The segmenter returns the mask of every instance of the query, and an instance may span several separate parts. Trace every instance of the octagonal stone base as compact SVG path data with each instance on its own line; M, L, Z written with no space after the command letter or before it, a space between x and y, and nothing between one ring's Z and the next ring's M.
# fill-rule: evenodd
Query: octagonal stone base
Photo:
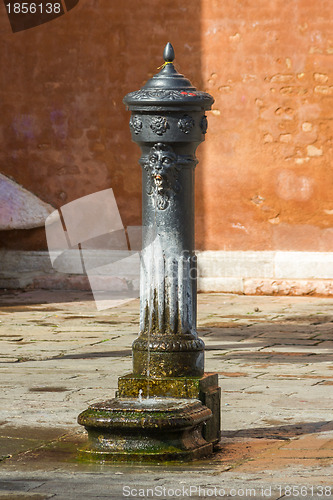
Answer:
M190 377L186 376L178 377L149 377L137 375L131 373L118 378L118 388L117 395L121 398L137 398L140 393L144 399L148 395L152 398L162 398L199 399L203 405L209 408L212 413L212 417L203 427L203 436L206 441L216 446L220 442L221 416L221 390L218 384L218 373L206 373L201 377Z
M81 459L97 461L150 461L191 460L204 457L211 454L213 450L213 445L204 439L202 433L202 426L212 417L212 412L197 399L150 398L141 400L132 398L116 398L92 405L78 416L78 423L84 426L88 433L88 441L86 446L78 452Z

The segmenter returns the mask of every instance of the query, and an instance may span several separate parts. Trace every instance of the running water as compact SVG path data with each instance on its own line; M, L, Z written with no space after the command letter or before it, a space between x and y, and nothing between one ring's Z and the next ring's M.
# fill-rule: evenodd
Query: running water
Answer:
M138 399L141 404L142 402L142 396L143 390L141 389L139 390Z
M150 344L151 336L150 334L151 326L150 324L148 329L148 333L147 358L147 394L146 398L149 399L150 397ZM156 203L155 202L154 217L154 222L153 233L155 237L156 238L152 238L152 240L150 244L153 252L152 258L153 256L153 262L154 260L154 246L158 236L157 225ZM154 283L154 290L156 286L157 288L156 281L156 274L159 278L158 272L158 268L157 270L154 265L154 269L153 272L155 275L152 281L152 283L149 283L148 286L152 286ZM151 307L153 307L153 300L151 303Z

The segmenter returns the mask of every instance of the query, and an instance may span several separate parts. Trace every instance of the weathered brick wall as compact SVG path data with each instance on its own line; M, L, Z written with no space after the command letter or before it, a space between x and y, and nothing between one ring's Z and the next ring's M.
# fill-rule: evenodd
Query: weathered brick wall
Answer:
M309 0L255 0L244 1L196 0L188 2L152 0L117 2L106 0L82 0L77 7L61 18L28 31L12 34L5 14L0 19L0 37L2 42L1 77L0 172L11 177L45 201L57 207L77 198L113 186L124 224L140 224L141 176L138 164L139 150L130 140L128 116L122 103L124 94L140 87L157 70L165 43L169 40L175 45L177 66L196 86L213 94L216 100L213 111L209 115L209 129L206 141L198 150L200 162L197 168L197 247L201 249L221 250L285 250L330 251L332 241L333 191L331 166L333 81L332 76L333 38L331 3L327 0L316 2ZM46 249L43 229L0 233L1 247L31 250Z
M286 250L331 251L333 244L332 216L333 212L332 138L333 134L333 77L332 73L333 51L332 4L328 1L294 0L287 2L277 0L223 1L203 1L202 20L202 74L206 89L215 96L216 102L210 118L210 128L204 154L205 209L202 220L205 231L201 241L205 249L244 250Z
M0 21L0 34L2 49L0 73L1 122L0 127L0 172L13 178L19 183L56 208L77 198L110 187L114 189L123 222L128 225L139 225L141 221L141 171L138 161L140 150L131 140L128 123L130 115L121 101L127 92L139 89L163 62L163 49L169 39L175 44L178 56L178 63L195 85L201 86L201 63L200 54L201 32L200 0L194 0L184 6L176 0L165 2L153 0L117 2L108 0L81 0L78 6L64 16L33 29L12 34L4 11ZM7 231L0 234L2 247L32 250L47 248L43 228L29 231Z

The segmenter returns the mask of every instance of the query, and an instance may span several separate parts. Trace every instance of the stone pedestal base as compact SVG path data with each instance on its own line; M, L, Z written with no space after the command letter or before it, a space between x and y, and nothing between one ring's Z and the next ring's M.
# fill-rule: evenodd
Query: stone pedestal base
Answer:
M199 399L204 405L210 409L212 413L212 417L203 428L203 436L206 441L215 445L220 441L221 418L221 390L218 385L218 375L213 373L207 373L200 377L177 377L149 378L144 376L129 374L118 378L118 391L117 395L121 398L138 398L140 393L144 399L149 395L150 398L157 397L174 398Z
M159 398L142 399L132 398L116 398L108 401L92 405L78 416L78 422L86 428L89 439L85 448L80 450L80 458L97 461L132 461L155 460L159 461L172 460L191 460L204 457L212 453L213 445L203 438L202 428L212 417L211 411L196 399L181 399Z

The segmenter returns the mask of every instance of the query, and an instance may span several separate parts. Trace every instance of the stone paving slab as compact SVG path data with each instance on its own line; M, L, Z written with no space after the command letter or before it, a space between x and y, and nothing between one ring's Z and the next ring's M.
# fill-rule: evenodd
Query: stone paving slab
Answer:
M118 308L97 312L89 292L29 291L25 293L0 293L0 384L0 500L7 498L65 499L88 498L124 498L124 485L136 490L159 486L171 489L176 486L193 487L191 498L212 498L210 488L225 488L224 498L246 498L246 487L253 486L256 494L250 498L333 498L333 424L332 420L333 394L333 312L331 300L311 297L255 297L220 294L202 294L198 295L199 311L199 334L206 343L206 371L217 372L222 390L222 437L219 451L209 459L191 464L145 465L103 465L79 463L75 458L77 448L86 437L84 431L76 422L77 415L91 403L114 397L118 377L131 371L131 344L138 332L139 304L137 299ZM294 486L308 488L306 495L291 496L287 488ZM159 489L152 498L171 498L166 495L158 495ZM321 495L320 487L332 488Z

